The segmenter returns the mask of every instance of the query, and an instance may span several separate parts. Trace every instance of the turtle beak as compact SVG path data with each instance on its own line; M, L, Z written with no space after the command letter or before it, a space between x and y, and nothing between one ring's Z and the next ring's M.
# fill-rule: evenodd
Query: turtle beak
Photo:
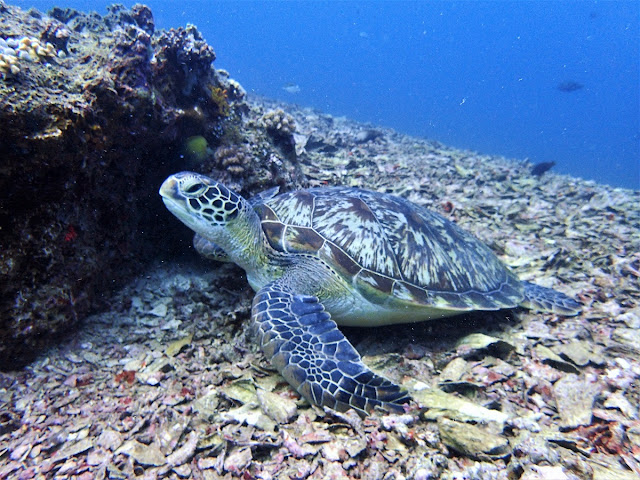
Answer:
M178 182L174 175L171 175L164 181L160 188L159 193L164 199L176 199L178 192Z
M179 219L191 227L187 220L192 220L186 209L185 199L182 196L179 189L179 183L178 178L174 175L170 175L163 183L160 188L159 193L167 209Z

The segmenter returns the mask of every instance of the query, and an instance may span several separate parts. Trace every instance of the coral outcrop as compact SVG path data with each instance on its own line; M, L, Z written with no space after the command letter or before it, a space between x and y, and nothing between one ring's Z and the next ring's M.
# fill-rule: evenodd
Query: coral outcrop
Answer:
M92 310L98 309L114 288L146 262L185 238L177 234L174 223L163 210L156 190L166 175L188 167L210 173L212 165L184 165L180 155L187 137L203 136L212 148L239 148L231 145L251 143L262 152L259 158L277 157L279 149L263 131L249 139L251 128L244 129L248 108L244 103L244 90L224 72L214 70L215 53L193 25L156 33L152 13L147 6L111 6L105 16L56 7L46 14L34 10L24 11L0 1L0 135L0 276L0 368L11 369L26 363L57 335L66 333ZM243 191L257 190L274 183L298 183L301 177L290 157L279 163L240 165L252 156L248 154L216 163L222 169L233 164L230 173Z

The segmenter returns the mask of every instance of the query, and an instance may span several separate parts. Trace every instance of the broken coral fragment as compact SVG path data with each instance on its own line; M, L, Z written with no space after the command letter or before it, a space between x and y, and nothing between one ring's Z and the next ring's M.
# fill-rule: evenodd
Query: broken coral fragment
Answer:
M462 422L455 421L444 417L440 417L437 422L441 440L444 444L462 454L469 457L482 459L491 458L500 458L510 454L509 443L505 437L488 432L486 429Z
M553 392L560 417L560 425L562 428L569 429L591 424L593 403L598 392L598 387L584 378L575 374L567 374L556 382L553 387Z
M428 420L435 420L440 417L445 417L461 421L493 422L504 423L509 417L506 413L486 408L452 394L446 393L438 389L432 388L420 382L415 382L411 391L413 397L426 411L421 415Z

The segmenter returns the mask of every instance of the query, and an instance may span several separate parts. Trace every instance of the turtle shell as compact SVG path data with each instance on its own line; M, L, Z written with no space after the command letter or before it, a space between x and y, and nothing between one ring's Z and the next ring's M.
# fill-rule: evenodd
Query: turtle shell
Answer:
M422 305L448 310L488 310L516 307L523 300L523 288L521 283L488 248L473 236L440 215L401 198L386 194L344 187L333 187L293 191L276 196L256 206L266 238L272 248L282 253L314 255L327 263L365 296L378 302L386 301L389 296L409 304Z

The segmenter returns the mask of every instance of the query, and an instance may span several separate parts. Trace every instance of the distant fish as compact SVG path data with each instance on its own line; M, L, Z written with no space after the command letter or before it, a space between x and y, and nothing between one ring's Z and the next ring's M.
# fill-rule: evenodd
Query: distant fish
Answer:
M292 83L287 83L281 88L285 91L291 94L296 94L301 92L301 88L298 84Z
M531 167L531 174L535 176L540 176L542 175L556 165L557 164L553 161L549 161L551 162L543 162L537 163Z
M569 93L577 91L583 88L585 86L580 83L573 81L567 81L561 83L557 85L557 89L562 92Z
M355 142L359 144L368 142L374 140L378 138L383 137L383 133L379 131L371 129L369 129L357 133L354 138Z

